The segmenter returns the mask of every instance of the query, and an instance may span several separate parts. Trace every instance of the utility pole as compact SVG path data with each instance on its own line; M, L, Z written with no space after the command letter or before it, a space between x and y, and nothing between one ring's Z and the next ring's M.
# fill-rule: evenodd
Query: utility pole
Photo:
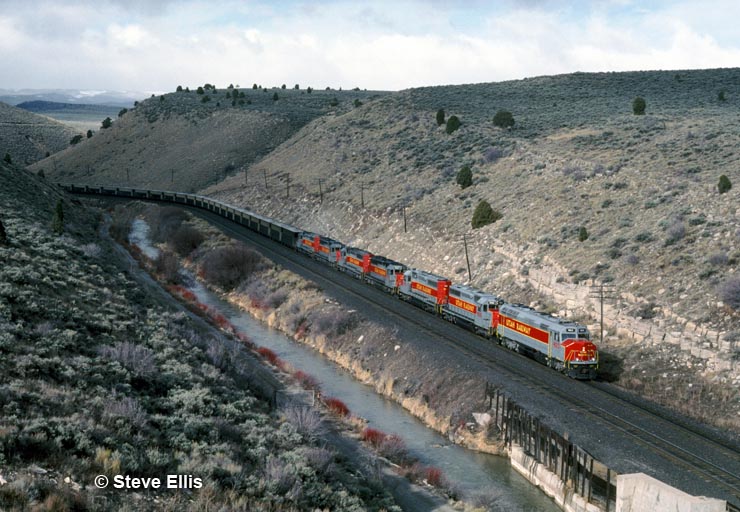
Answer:
M264 168L263 170L264 184L266 192L268 189L267 180L266 171Z
M365 207L364 196L364 183L361 183L361 206L364 210Z
M406 218L405 205L402 205L403 224L404 228L404 233L408 232L407 231L407 222Z
M246 185L248 184L248 173L247 169L244 169L245 186Z
M466 234L463 234L463 240L464 244L467 267L469 278L469 282L472 283L472 276L469 258L468 249L466 238Z
M127 176L127 182L130 183L130 170L128 169L126 170Z
M285 174L286 178L286 198L289 198L290 177L290 176L289 172Z
M174 183L174 170L175 169L171 170L171 182Z
M323 197L322 184L322 180L320 179L318 179L319 188L320 202L321 203L323 203Z
M603 344L604 340L604 304L605 300L611 300L616 299L616 293L614 285L606 285L603 283L591 286L589 297L597 299L600 301L600 343Z

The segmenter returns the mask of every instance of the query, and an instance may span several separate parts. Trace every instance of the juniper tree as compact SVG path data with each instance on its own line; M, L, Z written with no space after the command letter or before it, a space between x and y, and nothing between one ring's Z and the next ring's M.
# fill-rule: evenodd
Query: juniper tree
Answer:
M0 221L0 246L8 245L8 241L5 229L3 224L1 220Z
M462 190L472 185L472 172L469 166L465 165L467 166L462 167L458 173L456 179L457 184L461 186Z
M720 176L718 186L718 190L720 194L726 193L728 191L732 188L732 186L731 182L727 176L723 174L723 175Z
M494 210L486 200L481 200L476 207L471 222L472 228L475 229L488 225L502 218L502 214L496 210Z
M446 125L446 129L445 129L447 134L450 134L457 130L460 127L461 123L458 117L454 115L451 115L447 120Z
M59 234L63 233L64 229L64 219L63 204L61 199L57 202L52 221L52 229L54 233Z
M636 115L645 115L646 103L644 98L637 96L633 101L633 113Z
M439 126L445 123L445 113L443 109L439 109L436 114L436 121L438 125Z
M508 111L504 110L498 110L493 119L493 124L498 127L504 128L508 128L514 126L515 122L512 113Z

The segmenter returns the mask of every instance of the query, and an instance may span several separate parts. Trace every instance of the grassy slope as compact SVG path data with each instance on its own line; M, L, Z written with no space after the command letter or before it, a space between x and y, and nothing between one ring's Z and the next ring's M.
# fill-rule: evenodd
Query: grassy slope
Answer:
M242 90L245 96L232 105L234 98L227 98L233 91L222 89L215 93L211 90L204 94L181 92L148 99L119 119L108 130L99 130L94 137L34 166L34 170L42 169L59 181L120 185L134 184L141 186L188 191L196 191L242 169L268 153L309 121L332 110L329 103L336 96L341 102L336 108L341 110L357 98L364 99L376 93L356 91L315 91L310 94L295 90ZM275 91L279 98L276 102L272 99ZM203 104L202 99L207 96L211 100Z
M96 235L96 215L64 198L66 233L58 238L48 229L52 210L61 195L44 181L24 171L0 164L3 186L0 190L0 209L10 245L0 248L0 473L9 484L0 487L0 510L19 510L38 505L38 510L134 509L202 510L207 506L267 510L322 507L357 510L378 507L383 498L333 462L331 453L305 440L291 424L281 422L245 388L243 376L249 373L238 357L227 357L219 339L197 327L189 318L145 294L119 265L110 244ZM161 477L171 473L190 474L204 479L204 488L192 494L160 492L158 505L140 495L115 490L105 493L107 501L96 499L93 478L98 474ZM360 493L372 500L363 503Z
M740 260L739 159L736 143L740 125L736 114L740 96L732 84L740 77L740 69L717 70L563 75L500 83L415 89L384 97L340 116L322 118L311 123L250 170L255 176L267 171L269 190L257 178L247 187L234 178L204 191L296 224L463 281L467 280L461 237L467 231L475 285L497 292L512 301L533 302L552 311L567 312L595 325L597 307L587 299L592 278L614 285L620 297L608 311L627 335L665 332L684 349L681 356L676 345L635 347L630 340L611 337L607 347L625 358L622 382L639 390L649 383L665 402L685 401L685 394L714 394L717 389L730 389L730 395L715 396L719 404L735 403L739 381L737 340L740 336L740 316L720 302L719 288L736 274ZM497 224L475 231L469 228L474 207L484 198L505 215ZM460 117L463 126L450 136L434 122L437 108ZM490 122L498 109L511 110L517 123L512 130L499 130ZM462 191L455 183L455 173L466 163L472 166L475 185ZM284 209L284 184L277 175L291 172L291 209ZM632 99L639 94L647 100L647 115L632 115ZM718 195L717 181L725 173L736 185L729 193ZM404 235L400 209L405 204L410 232ZM579 242L578 229L586 226L589 240ZM323 205L318 204L318 180L325 194ZM359 208L362 185L367 209ZM719 90L726 90L726 102L718 101ZM557 295L534 293L539 290L554 289ZM660 343L662 333L650 341Z
M13 162L22 165L28 165L44 158L47 152L52 154L65 148L69 145L70 140L78 131L46 117L29 112L0 102L0 158L4 157L6 153L10 154Z

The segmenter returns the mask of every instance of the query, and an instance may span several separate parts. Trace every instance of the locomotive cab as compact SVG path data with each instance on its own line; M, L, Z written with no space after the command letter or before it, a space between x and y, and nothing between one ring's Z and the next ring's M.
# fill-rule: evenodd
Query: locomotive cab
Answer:
M561 333L561 345L564 350L565 373L572 378L579 379L586 379L590 380L595 378L598 367L598 351L596 345L590 341L590 334L585 327L578 326L578 327L567 328L564 333Z

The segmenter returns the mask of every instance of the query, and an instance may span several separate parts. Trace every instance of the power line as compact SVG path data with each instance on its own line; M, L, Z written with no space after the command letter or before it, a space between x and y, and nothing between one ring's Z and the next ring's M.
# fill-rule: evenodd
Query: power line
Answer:
M600 343L603 344L604 340L604 302L608 300L613 300L617 298L614 285L610 285L601 283L596 285L592 285L590 288L589 297L599 300L600 304Z

